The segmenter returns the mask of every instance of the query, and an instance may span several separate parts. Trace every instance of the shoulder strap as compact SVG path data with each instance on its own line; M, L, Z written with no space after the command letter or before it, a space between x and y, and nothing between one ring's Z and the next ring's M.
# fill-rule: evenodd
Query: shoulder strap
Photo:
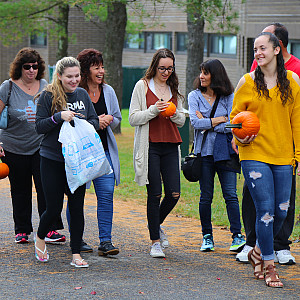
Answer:
M220 97L221 96L217 95L216 99L213 105L212 110L210 114L210 118L213 118L216 110L217 108L218 102L219 104ZM209 130L206 130L203 136L203 138L201 146L201 151L202 149L202 148L206 139L207 135ZM194 142L193 142L191 150L191 153L193 153L194 147Z
M220 97L221 96L217 95L215 102L214 102L210 116L210 118L213 118L217 107L218 103L220 99Z
M9 90L7 99L6 106L8 106L10 97L11 96L12 86L12 81L13 80L9 79Z

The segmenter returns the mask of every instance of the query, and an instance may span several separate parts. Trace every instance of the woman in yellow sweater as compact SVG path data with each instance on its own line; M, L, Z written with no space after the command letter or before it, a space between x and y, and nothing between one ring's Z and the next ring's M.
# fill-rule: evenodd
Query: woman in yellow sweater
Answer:
M274 287L283 287L276 270L274 264L273 238L279 231L286 216L289 203L293 170L296 161L300 161L300 81L298 76L290 71L286 71L278 39L271 33L263 32L255 39L254 46L255 59L258 63L256 70L243 76L238 83L235 93L232 112L230 116L231 120L239 112L248 110L256 113L260 121L260 130L257 136L248 136L244 139L238 139L235 135L235 141L239 147L239 154L245 179L256 207L256 226L257 242L253 250L249 252L248 258L254 269L254 275L256 279L264 279L267 286Z

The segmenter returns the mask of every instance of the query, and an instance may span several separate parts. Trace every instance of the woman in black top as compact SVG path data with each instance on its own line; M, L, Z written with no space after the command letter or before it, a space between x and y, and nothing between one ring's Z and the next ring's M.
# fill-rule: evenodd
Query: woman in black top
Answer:
M40 95L37 107L36 126L37 132L44 135L41 145L40 151L41 159L41 174L43 187L46 199L46 211L41 217L35 243L35 255L37 259L42 262L47 262L49 258L46 248L44 239L48 231L48 227L56 216L60 214L63 206L64 193L67 193L71 219L70 230L72 245L71 244L73 257L71 264L76 267L88 267L88 264L80 257L80 247L84 225L83 207L85 192L85 184L81 186L72 194L69 189L67 182L66 176L64 159L62 153L62 146L58 139L59 134L63 121L71 122L76 115L84 115L86 120L90 123L97 129L99 128L98 118L88 95L84 89L78 87L80 80L80 64L74 57L65 57L57 62L53 80Z

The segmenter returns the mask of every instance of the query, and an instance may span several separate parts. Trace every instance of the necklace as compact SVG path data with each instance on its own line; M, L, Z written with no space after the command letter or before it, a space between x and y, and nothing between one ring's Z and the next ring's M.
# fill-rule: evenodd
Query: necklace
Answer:
M158 84L154 79L154 82L157 86L157 88L161 95L162 96L158 98L163 98L167 90L168 86L169 85L162 85ZM159 87L164 87L164 88L163 90Z
M27 83L24 81L22 77L20 78L24 86L29 90L32 90L30 89L34 86L34 82L33 82L31 87L29 87Z
M204 95L207 97L204 97L209 99L206 99L210 102L212 100L213 96L209 96L209 95L205 93Z

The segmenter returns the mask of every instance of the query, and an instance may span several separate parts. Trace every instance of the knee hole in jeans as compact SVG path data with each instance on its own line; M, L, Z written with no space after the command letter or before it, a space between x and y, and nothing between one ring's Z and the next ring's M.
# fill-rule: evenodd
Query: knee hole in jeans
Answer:
M272 217L268 212L266 213L261 217L261 221L264 222L264 223L267 227L269 224L270 223L274 221L273 215Z
M286 211L287 212L290 205L290 200L289 200L285 202L284 202L280 204L279 203L279 207L282 211Z
M172 192L172 197L174 200L178 200L180 196L180 193L176 192Z

